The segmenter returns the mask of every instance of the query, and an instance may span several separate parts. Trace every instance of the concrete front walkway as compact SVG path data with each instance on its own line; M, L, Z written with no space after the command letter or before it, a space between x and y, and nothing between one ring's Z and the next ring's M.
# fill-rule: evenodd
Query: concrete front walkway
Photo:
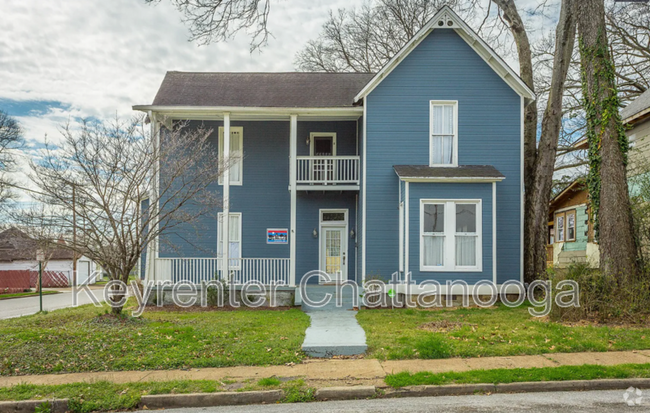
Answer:
M310 326L306 331L302 349L306 354L312 357L325 358L336 356L348 356L364 354L367 349L365 332L358 323L356 319L357 311L353 311L353 294L350 287L345 287L337 297L336 286L308 286L306 292L309 299L313 302L320 302L325 300L328 295L332 299L326 305L309 305L305 297L301 297L302 308L311 318Z
M105 372L19 376L0 376L0 387L7 387L19 384L33 384L38 385L106 381L118 383L183 380L222 380L226 378L238 380L251 379L255 380L274 376L279 378L288 377L327 381L375 380L380 381L387 375L407 371L411 372L428 371L436 373L485 369L510 368L551 367L588 364L597 365L640 364L650 363L650 349L637 351L572 353L557 353L529 356L495 357L460 359L379 361L374 359L338 360L308 360L301 364L290 366L253 367L249 366L179 370Z

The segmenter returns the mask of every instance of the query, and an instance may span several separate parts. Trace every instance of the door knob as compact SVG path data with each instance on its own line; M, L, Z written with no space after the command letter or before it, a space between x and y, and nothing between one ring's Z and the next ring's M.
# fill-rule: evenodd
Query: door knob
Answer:
M343 261L343 265L345 265L345 261L346 255L344 251L342 255Z

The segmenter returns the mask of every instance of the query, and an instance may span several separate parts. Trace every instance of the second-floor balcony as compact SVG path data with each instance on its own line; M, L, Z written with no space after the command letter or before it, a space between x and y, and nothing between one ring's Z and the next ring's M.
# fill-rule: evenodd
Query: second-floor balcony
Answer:
M360 178L360 161L359 156L297 156L297 176L296 181L298 190L358 190Z

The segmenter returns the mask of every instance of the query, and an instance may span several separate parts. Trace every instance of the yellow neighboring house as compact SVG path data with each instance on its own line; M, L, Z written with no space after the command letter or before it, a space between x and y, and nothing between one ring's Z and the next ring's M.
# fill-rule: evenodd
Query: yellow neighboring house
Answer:
M599 248L594 236L593 226L589 217L590 211L587 188L583 180L575 180L551 200L549 211L547 257L547 265L557 268L565 268L574 263L586 263L592 267L597 267L599 263Z

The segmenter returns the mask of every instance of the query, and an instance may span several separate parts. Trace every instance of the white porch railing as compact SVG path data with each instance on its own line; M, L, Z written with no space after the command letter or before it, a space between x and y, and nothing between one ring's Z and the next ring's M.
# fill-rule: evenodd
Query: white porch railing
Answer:
M173 282L186 281L196 284L213 280L223 280L221 264L222 258L157 258L155 262L155 280L168 280ZM289 286L290 258L240 258L238 259L230 259L230 278L238 284L253 281L257 281L268 286L273 282L281 282Z
M297 156L297 184L318 185L334 185L338 184L359 185L359 156Z

